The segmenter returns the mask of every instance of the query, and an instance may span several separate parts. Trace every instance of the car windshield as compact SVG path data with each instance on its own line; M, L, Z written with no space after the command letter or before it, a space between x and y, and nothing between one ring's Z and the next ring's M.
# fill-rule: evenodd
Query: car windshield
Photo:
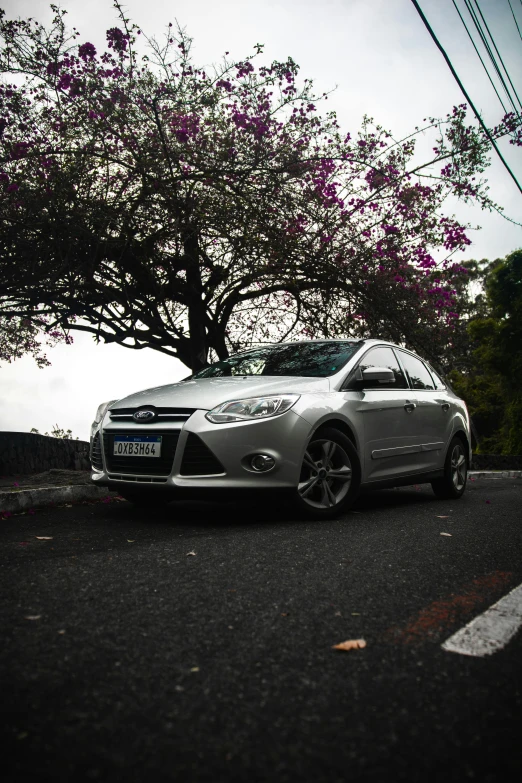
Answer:
M291 343L263 347L230 357L209 366L186 379L190 380L203 378L241 376L280 376L325 377L332 375L342 368L360 347L361 343L353 341L329 342Z

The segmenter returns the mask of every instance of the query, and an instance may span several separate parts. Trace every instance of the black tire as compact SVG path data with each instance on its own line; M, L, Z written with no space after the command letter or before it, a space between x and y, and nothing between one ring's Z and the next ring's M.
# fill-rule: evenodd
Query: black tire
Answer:
M443 478L432 481L431 486L436 496L443 499L457 499L462 496L466 488L467 481L468 463L469 459L467 446L459 436L455 436L450 443L445 462Z
M294 503L298 510L315 519L331 519L346 511L358 496L361 480L361 465L356 449L348 437L333 427L321 427L310 439L303 460L299 484L295 492Z

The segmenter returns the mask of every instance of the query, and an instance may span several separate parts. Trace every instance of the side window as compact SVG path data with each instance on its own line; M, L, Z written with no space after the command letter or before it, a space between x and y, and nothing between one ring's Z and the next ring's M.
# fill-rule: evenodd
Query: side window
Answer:
M369 389L375 388L384 389L404 389L408 388L406 379L400 367L396 357L392 349L384 346L371 349L362 359L359 368L361 371L370 367L382 367L391 369L395 376L395 383L385 383L381 381L372 381L364 383L364 388Z
M444 382L440 377L433 369L432 367L428 365L428 368L432 376L435 385L435 389L438 390L444 390L447 388L445 383Z
M400 353L401 359L406 371L413 389L422 390L434 390L434 382L425 365L418 359L401 351Z

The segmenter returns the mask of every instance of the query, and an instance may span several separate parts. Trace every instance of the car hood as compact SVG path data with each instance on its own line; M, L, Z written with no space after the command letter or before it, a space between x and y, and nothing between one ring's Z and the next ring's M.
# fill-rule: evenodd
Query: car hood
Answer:
M329 378L306 378L290 376L279 377L269 376L253 376L249 377L206 378L186 381L148 389L132 394L112 404L110 408L137 407L149 404L158 407L177 407L210 410L219 404L229 400L286 393L324 392L330 389Z

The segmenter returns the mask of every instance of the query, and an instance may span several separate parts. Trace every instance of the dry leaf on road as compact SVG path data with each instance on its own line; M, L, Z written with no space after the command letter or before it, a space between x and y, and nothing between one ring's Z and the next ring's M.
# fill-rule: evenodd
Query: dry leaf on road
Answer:
M339 644L331 646L333 650L334 649L346 651L354 649L361 649L366 647L366 641L363 639L354 639L352 640L348 640Z
M447 533L445 532L441 532L440 535L443 536L452 537L452 534Z
M53 537L49 536L35 536L36 539L41 540L53 540Z
M196 556L196 552L195 551L191 551L187 553L186 556Z
M128 544L129 543L133 543L137 541L135 540L131 540L127 539Z

